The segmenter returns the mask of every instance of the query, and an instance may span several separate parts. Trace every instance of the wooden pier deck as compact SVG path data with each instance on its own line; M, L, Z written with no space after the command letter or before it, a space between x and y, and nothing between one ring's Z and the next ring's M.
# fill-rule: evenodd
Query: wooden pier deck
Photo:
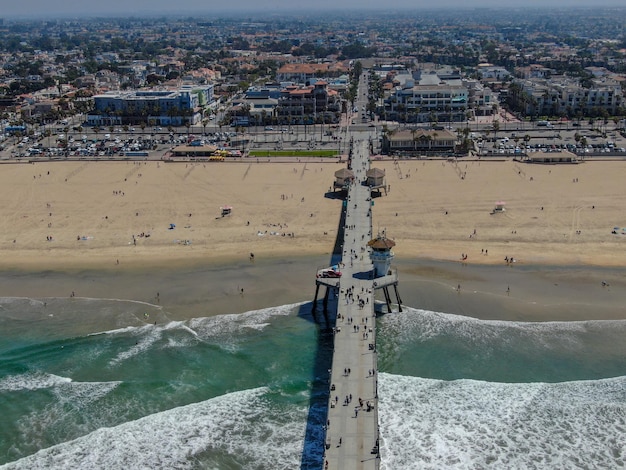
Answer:
M352 169L355 175L355 182L349 186L346 202L345 230L341 266L342 277L338 279L319 279L318 284L334 286L339 282L338 302L328 408L328 416L325 440L324 468L330 470L379 469L379 450L376 337L374 302L374 291L384 285L398 283L395 274L373 280L373 267L369 254L368 242L372 239L372 208L370 188L362 184L369 168L369 147L367 141L354 142L352 157Z

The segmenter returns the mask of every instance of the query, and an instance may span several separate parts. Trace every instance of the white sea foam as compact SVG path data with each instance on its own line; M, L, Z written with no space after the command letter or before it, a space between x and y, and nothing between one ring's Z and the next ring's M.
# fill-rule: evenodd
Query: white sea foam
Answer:
M270 325L269 321L272 317L289 315L303 303L298 303L250 311L239 314L230 314L196 318L185 321L172 321L165 324L153 325L129 326L90 334L89 336L103 335L133 334L141 335L149 331L183 330L194 336L207 340L214 338L220 338L224 335L233 335L245 329L261 330Z
M136 344L121 352L109 362L109 366L116 366L125 361L147 351L163 338L165 334L177 331L188 333L193 340L210 341L219 340L218 347L234 352L239 349L238 343L245 339L239 334L246 330L253 330L260 331L270 325L269 321L272 317L290 315L301 303L250 311L240 314L232 314L198 318L185 321L173 321L160 325L149 324L140 326L132 326L95 333L89 336L104 334L109 335L130 335L136 338ZM161 346L171 348L187 347L192 344L190 340L181 337L173 338L168 336Z
M44 407L27 407L30 411L21 416L15 423L15 432L19 437L19 441L12 446L12 455L21 455L23 444L32 448L44 448L51 444L50 435L54 436L52 442L58 441L63 436L74 437L85 434L96 428L104 425L112 420L110 414L115 412L115 408L111 409L103 399L122 383L118 381L106 382L78 382L69 380L61 381L49 388L55 399Z
M255 468L259 469L298 468L305 428L306 411L304 407L273 405L264 395L268 389L260 388L255 390L240 391L202 402L177 408L149 416L111 428L102 428L80 438L42 450L33 455L5 465L1 469L21 469L100 468L115 469L142 468L223 468L224 462L229 462L228 468Z
M87 336L109 335L121 334L131 332L143 327L128 326L126 327L110 330L99 332L91 333Z
M149 350L156 342L162 338L163 330L160 328L154 328L150 325L146 325L133 330L132 333L138 338L135 345L117 354L118 355L109 361L109 366L113 367L122 362Z
M122 383L121 381L111 381L109 382L74 382L61 384L54 388L54 393L61 405L68 406L75 408L82 408L102 398L108 394Z
M407 307L402 312L386 315L379 321L379 327L383 329L382 334L394 339L392 347L399 348L404 343L413 343L419 341L425 341L443 335L452 335L460 341L464 341L478 348L504 341L514 336L523 336L531 339L536 346L549 350L554 345L554 332L559 331L559 348L569 347L572 351L576 351L580 346L580 334L601 330L604 335L608 330L620 331L626 333L626 320L599 320L568 322L521 322L494 320L481 320L470 317L424 310Z
M5 304L11 306L17 303L23 303L27 304L31 306L43 306L45 301L28 297L0 297L0 306L4 306Z
M96 400L107 394L121 383L120 381L102 382L84 382L74 381L70 378L42 372L28 372L23 374L8 376L0 380L0 391L6 392L27 391L31 391L45 389L53 389L55 394L60 402L73 404L77 404L79 401L84 403Z
M40 372L28 372L28 373L16 375L8 376L0 380L0 391L16 391L27 390L31 391L41 389L51 388L63 384L72 382L72 378L63 377L51 374Z
M626 377L592 381L558 383L504 384L468 380L446 381L380 374L379 379L379 418L380 422L382 470L423 469L465 469L488 468L527 469L563 468L623 468L626 463L626 447L623 442L626 431Z
M239 351L241 342L246 340L246 336L241 334L252 330L261 331L270 325L270 321L273 317L282 316L287 316L293 313L302 303L298 303L250 311L239 314L232 314L215 316L192 319L188 323L189 327L196 331L200 340L208 342L215 342L218 347L226 351L233 353Z
M295 309L303 304L298 303L250 311L239 314L232 314L198 318L189 321L189 326L196 331L201 338L208 339L224 336L226 334L235 334L240 332L246 328L261 329L269 324L269 320L277 316L286 316L292 314Z

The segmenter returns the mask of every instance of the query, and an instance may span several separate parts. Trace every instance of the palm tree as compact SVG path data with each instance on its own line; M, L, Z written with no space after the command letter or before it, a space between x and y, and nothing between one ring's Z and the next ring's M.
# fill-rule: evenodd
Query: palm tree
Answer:
M169 118L170 122L170 125L174 125L174 118L180 115L178 107L174 106L172 106L167 109L167 114Z
M44 136L48 138L48 147L50 147L50 136L52 135L52 131L50 129L46 129L44 132Z
M432 128L435 124L437 122L437 118L434 112L432 110L429 114L429 119L430 127Z
M393 130L389 128L385 123L382 128L383 141L383 145L387 145L386 146L389 150L390 146L389 142L391 137L396 131L395 129Z
M428 145L428 147L429 151L431 147L432 137L430 134L422 134L419 138L418 140L421 142L422 146L424 146Z
M469 151L471 143L471 139L469 139L469 136L470 132L468 127L464 127L466 128L458 128L456 129L457 139L460 143L460 148L464 151Z
M527 143L531 140L531 136L529 134L525 134L523 138L524 141L527 146L529 144Z
M500 129L500 124L498 119L494 120L492 124L492 128L494 133L494 139L497 140L497 133Z
M432 142L437 140L438 134L437 132L433 132L432 135L432 136L429 140L429 149L433 148L432 147Z
M416 127L410 130L411 133L413 138L413 140L414 146L413 144L414 150L416 150L417 146L417 142L418 138L416 137L417 131Z

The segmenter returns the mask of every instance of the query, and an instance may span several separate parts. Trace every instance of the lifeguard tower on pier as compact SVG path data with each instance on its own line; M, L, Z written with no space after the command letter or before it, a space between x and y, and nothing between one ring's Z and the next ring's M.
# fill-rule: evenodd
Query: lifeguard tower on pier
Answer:
M396 296L398 307L400 312L402 311L400 298L398 293L397 286L398 281L397 272L391 268L391 263L394 257L392 249L396 244L394 241L386 237L384 233L369 241L367 244L371 249L370 258L373 264L373 273L374 281L373 285L375 289L382 289L383 291L389 312L391 312L391 298L388 289L389 285L393 285Z
M370 255L374 268L374 277L377 278L390 274L391 261L394 259L394 254L392 248L396 245L394 241L383 236L379 235L378 237L369 241L368 245L372 250Z

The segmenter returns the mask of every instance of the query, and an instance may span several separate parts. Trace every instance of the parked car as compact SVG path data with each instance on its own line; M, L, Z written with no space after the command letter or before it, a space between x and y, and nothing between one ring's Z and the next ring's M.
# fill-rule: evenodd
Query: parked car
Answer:
M333 269L324 269L318 272L318 277L325 278L340 278L342 274L340 272Z

